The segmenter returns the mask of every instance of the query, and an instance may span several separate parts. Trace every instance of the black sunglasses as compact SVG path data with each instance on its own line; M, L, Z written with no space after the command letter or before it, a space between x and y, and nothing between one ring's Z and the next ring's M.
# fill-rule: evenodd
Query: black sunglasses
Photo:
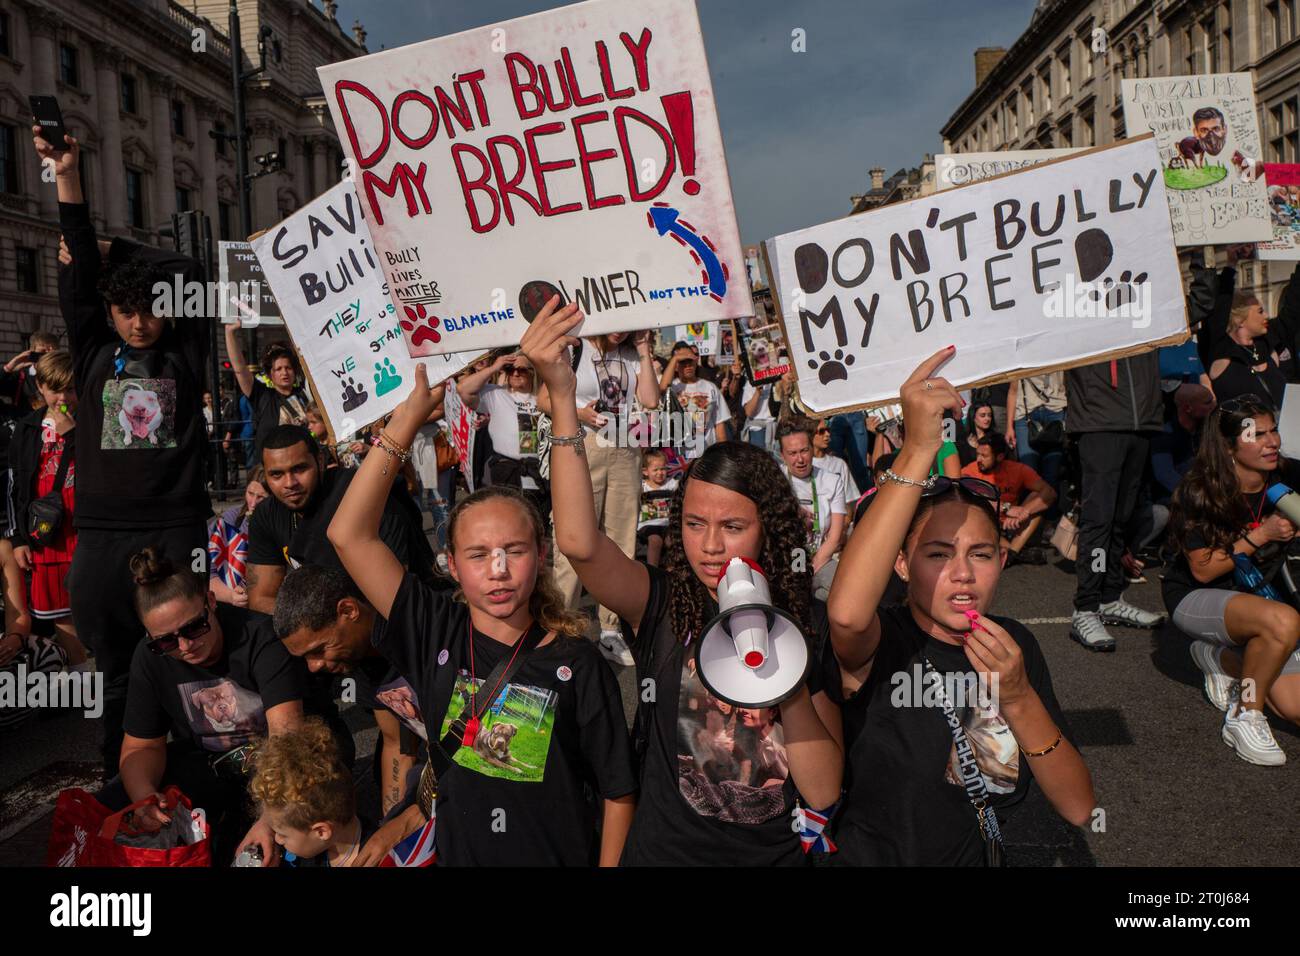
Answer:
M147 646L150 651L158 655L164 655L177 649L181 640L193 641L207 634L211 629L209 608L205 605L203 612L197 617L183 625L175 631L162 635L155 636L146 632Z

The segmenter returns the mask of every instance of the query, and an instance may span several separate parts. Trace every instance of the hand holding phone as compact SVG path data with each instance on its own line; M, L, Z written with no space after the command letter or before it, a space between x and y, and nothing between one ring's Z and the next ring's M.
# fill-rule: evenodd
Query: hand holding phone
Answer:
M32 111L34 124L40 128L39 135L49 143L55 153L66 152L69 148L65 140L67 133L57 99L48 95L30 95L29 100Z

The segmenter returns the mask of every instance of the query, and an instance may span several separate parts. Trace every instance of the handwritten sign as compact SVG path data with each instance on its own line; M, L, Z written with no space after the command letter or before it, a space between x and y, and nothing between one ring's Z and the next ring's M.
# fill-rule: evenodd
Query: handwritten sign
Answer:
M766 253L802 403L820 414L896 401L900 385L923 357L955 343L958 352L942 373L959 386L991 383L1183 340L1187 335L1184 299L1154 138L1148 136L767 240Z
M583 335L727 319L752 312L728 175L694 0L594 0L323 67L318 72L374 234L377 260L389 283L411 354L422 355L514 345L551 294L579 304L588 317Z
M1161 167L1176 242L1178 246L1263 241L1273 238L1265 187L1255 166L1262 157L1252 82L1249 72L1123 80L1122 91L1125 124L1130 137L1153 132L1160 150Z
M461 464L461 470L470 491L474 491L473 470L473 452L476 430L474 426L476 415L463 401L459 395L454 380L447 383L444 399L444 425Z
M347 436L390 413L411 391L416 361L408 353L354 185L346 181L335 186L251 243L279 305L294 343L314 379L319 400L336 434ZM450 355L425 360L431 384L453 374L470 361L470 356Z
M1003 151L944 154L937 157L936 170L937 189L942 190L968 184L1034 166L1047 161L1077 154L1081 149L1063 148L1056 149L1007 150Z
M1258 244L1258 257L1262 260L1300 260L1300 164L1266 164L1265 169L1270 215L1273 228L1273 241Z
M218 263L219 281L224 292L219 298L219 315L223 324L229 324L237 318L241 319L246 327L254 327L258 324L280 326L284 324L274 295L250 243L222 241L218 243ZM238 299L239 305L231 300Z

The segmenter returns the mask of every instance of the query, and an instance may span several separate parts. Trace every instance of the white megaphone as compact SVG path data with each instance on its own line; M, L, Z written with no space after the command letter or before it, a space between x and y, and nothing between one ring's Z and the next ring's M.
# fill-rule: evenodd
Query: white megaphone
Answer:
M718 583L717 592L720 612L707 626L695 652L697 672L706 688L718 699L742 708L759 708L775 706L789 697L804 683L811 662L807 642L799 627L786 611L773 607L766 577L760 566L745 558L735 557L728 562Z

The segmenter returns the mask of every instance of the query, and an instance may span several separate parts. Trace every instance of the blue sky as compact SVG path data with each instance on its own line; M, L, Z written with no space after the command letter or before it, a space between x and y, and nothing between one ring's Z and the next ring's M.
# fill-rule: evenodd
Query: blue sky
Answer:
M889 176L900 167L917 165L923 153L941 151L940 127L974 87L974 50L981 46L1009 46L1028 24L1036 0L698 0L742 240L747 243L846 215L853 195L869 188L869 169L879 164ZM339 0L338 21L347 28L358 18L368 31L368 49L391 48L564 5L551 0ZM791 34L797 27L806 33L806 53L791 52Z

